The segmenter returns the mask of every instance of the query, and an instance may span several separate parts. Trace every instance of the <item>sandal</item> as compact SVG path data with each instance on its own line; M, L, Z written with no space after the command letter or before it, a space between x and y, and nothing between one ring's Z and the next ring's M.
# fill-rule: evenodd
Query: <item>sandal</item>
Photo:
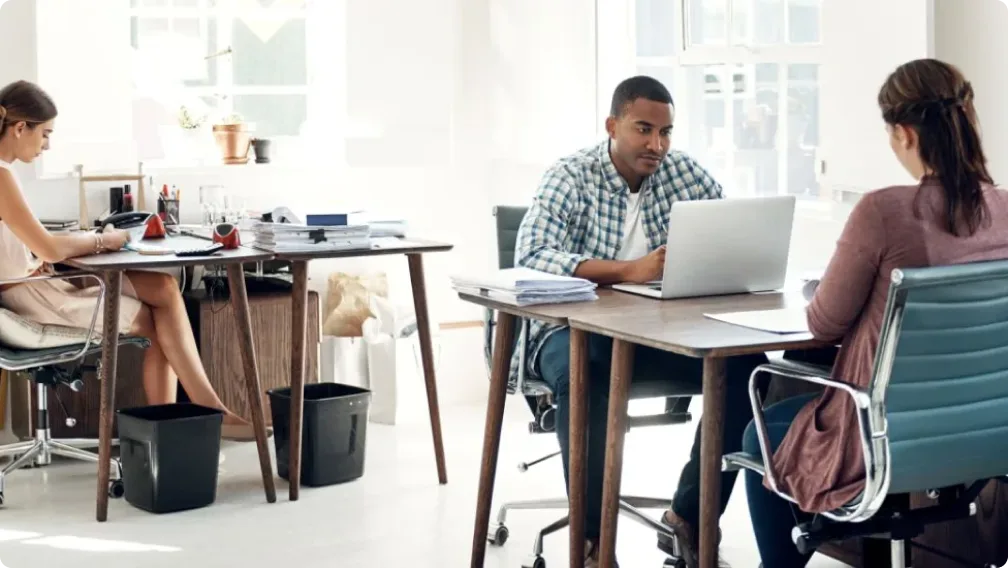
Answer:
M243 424L222 424L221 429L221 438L226 440L243 442L254 441L255 437L253 426L248 423ZM272 428L267 426L267 437L272 436Z

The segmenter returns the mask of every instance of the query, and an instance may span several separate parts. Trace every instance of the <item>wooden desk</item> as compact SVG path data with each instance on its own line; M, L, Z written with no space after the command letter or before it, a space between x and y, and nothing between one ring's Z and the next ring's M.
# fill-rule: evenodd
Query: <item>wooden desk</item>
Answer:
M801 305L800 299L780 293L710 297L686 300L650 302L648 309L627 310L620 313L571 313L568 320L571 329L613 337L613 348L602 513L600 556L602 568L612 568L615 556L615 540L618 517L618 494L620 485L627 405L635 344L703 359L701 454L700 537L700 567L707 568L717 567L717 539L725 391L725 361L727 357L771 351L823 347L807 333L782 335L732 325L704 317L704 312L754 311ZM575 349L575 333L571 334L571 429L583 427L587 411L584 396L580 394L585 377L575 378L575 368L583 375L585 366L584 359L575 362L573 355L584 356L584 334L578 334L580 345ZM584 466L574 467L575 460L583 463L585 456L584 441L576 451L572 435L570 487L585 488ZM605 290L600 296L617 293ZM575 399L575 384L580 395ZM575 403L583 407L575 411Z
M306 253L277 253L271 257L277 260L290 262L293 276L292 300L293 304L292 321L291 398L289 474L289 499L293 501L299 498L302 447L302 429L307 323L307 265L310 260L397 255L407 255L427 395L439 483L446 484L447 479L439 411L431 336L422 260L422 254L449 251L454 247L449 244L413 239L396 240L382 239L372 244L371 249L363 249L339 251L321 251Z
M516 321L519 317L567 327L569 315L577 313L602 315L654 308L654 300L632 295L602 291L599 301L520 307L469 294L458 294L462 300L498 311L492 358L490 382L471 556L471 567L483 567L485 554L506 395L511 361L513 353ZM571 427L570 434L572 455L586 455L586 405L576 401L585 401L584 366L585 343L575 337L583 339L583 332L571 329ZM579 476L571 475L570 504L570 547L572 559L583 557L584 459L576 460L571 459L571 472L578 468ZM580 490L575 484L575 478L581 480ZM583 414L574 417L575 409ZM575 361L580 361L581 366L576 368Z
M87 271L100 273L106 286L103 314L103 337L102 341L98 479L96 517L99 522L107 521L111 451L111 437L114 418L114 402L118 348L118 332L122 273L128 270L157 269L204 265L226 265L237 327L240 331L246 386L250 403L265 493L268 502L275 502L276 496L260 394L259 377L251 331L251 322L242 264L271 259L274 255L244 247L235 250L223 251L211 256L195 257L178 257L174 255L151 256L127 251L70 259L65 264ZM204 246L207 241L190 237L172 237L166 244L176 248Z

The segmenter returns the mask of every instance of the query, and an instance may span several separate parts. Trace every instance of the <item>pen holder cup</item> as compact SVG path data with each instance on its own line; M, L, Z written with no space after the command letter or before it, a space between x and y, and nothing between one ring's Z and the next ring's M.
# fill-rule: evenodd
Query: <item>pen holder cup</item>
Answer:
M180 224L180 208L178 199L160 199L158 205L158 215L164 223L166 225L176 225Z

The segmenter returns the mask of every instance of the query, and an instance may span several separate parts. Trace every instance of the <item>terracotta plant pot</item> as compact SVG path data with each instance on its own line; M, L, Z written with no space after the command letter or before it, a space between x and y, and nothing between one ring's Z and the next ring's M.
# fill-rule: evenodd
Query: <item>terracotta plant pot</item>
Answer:
M225 164L246 164L249 159L252 137L242 122L237 124L218 124L213 126L213 134L221 154L222 159Z

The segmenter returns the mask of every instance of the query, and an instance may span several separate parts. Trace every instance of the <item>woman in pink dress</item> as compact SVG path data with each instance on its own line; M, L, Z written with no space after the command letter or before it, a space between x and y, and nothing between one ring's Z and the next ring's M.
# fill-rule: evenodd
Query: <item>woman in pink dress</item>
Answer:
M48 272L53 264L70 258L120 250L128 240L128 233L116 230L97 233L50 234L29 208L22 187L12 166L15 161L30 163L47 150L57 114L56 105L44 91L30 82L18 81L0 89L0 282ZM202 365L178 285L172 276L155 272L129 271L123 276L119 331L145 337L152 341L143 361L143 384L147 402L152 405L174 402L179 380L192 402L225 411L222 435L228 439L254 440L251 424L228 410L215 392ZM23 283L0 284L0 305L20 315L41 323L87 328L98 299L98 286L77 286L65 280L42 280Z

